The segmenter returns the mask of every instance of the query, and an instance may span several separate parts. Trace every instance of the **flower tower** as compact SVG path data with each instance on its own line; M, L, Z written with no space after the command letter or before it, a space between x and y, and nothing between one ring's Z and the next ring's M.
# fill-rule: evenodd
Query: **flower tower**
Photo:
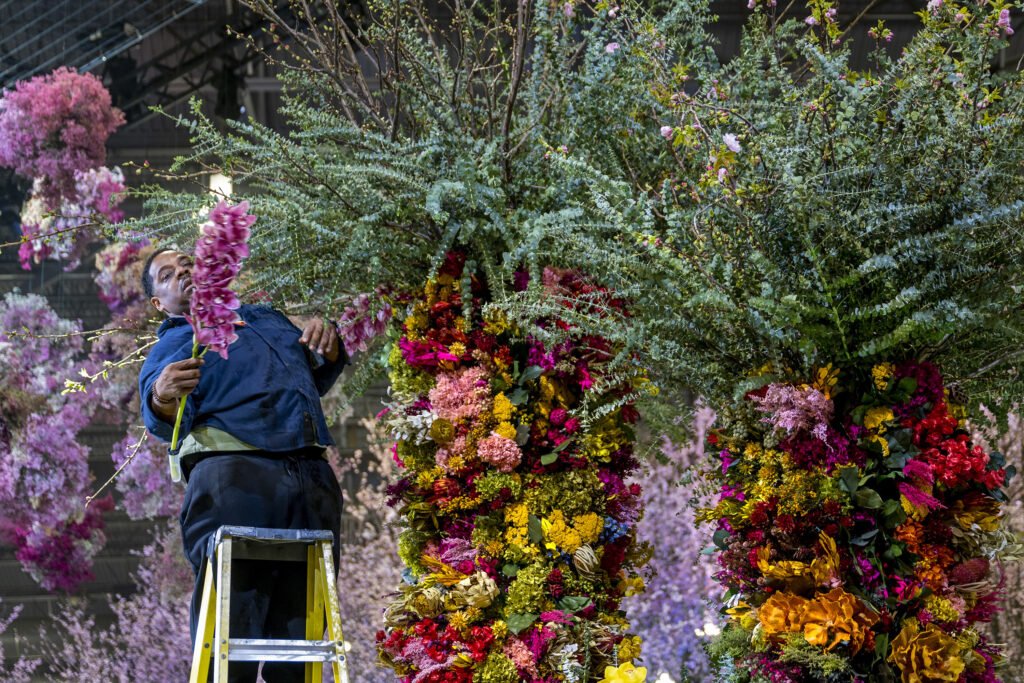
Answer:
M405 473L390 491L406 522L398 550L406 566L405 582L385 613L386 629L378 634L380 658L406 682L594 680L639 672L632 662L640 653L640 638L630 634L619 600L644 588L638 571L647 561L647 549L635 542L635 527L642 514L639 486L626 481L636 467L631 426L639 417L630 399L647 381L641 372L614 368L615 348L593 336L574 337L557 318L538 321L536 329L569 332L548 343L513 328L499 311L487 307L488 285L461 253L450 253L441 269L409 302L400 337L392 348L389 362L393 401L383 419L398 438L393 455ZM545 269L542 286L548 295L574 301L585 295L617 307L617 301L576 274ZM528 277L523 272L516 285L524 289Z

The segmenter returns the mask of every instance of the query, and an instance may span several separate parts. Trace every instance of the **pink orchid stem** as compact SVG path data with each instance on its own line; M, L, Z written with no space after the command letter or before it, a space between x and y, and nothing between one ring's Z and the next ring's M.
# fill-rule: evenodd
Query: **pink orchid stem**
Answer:
M180 462L181 457L177 450L180 428L183 417L184 410L188 396L180 398L172 435L171 447L168 455L171 480L176 483L180 481L182 477ZM202 355L198 351L198 341L195 333L193 339L192 358L196 358Z

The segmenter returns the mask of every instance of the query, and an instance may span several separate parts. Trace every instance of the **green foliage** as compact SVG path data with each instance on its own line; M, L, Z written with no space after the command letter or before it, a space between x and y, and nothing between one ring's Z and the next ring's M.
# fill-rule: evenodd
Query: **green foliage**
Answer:
M243 121L222 132L195 107L187 121L195 149L176 170L215 169L231 174L257 214L248 286L297 305L334 311L352 295L385 284L402 291L418 287L453 247L468 251L488 276L497 306L520 323L556 313L581 333L599 333L626 350L618 360L648 366L669 402L687 388L719 408L772 375L803 374L829 361L845 369L914 355L935 360L978 401L1024 395L1019 363L1024 343L1021 295L1024 109L1020 73L994 73L991 59L1004 42L996 23L1003 0L922 13L922 28L897 61L879 51L872 71L855 73L826 1L808 9L820 24L809 28L799 16L760 6L751 13L739 56L724 65L715 60L706 26L713 20L706 2L576 2L569 17L563 2L443 3L440 11L421 0L399 3L372 3L361 24L331 12L305 26L288 25L266 3L253 2L287 39L285 133ZM594 300L580 301L571 314L544 294L541 271L548 266L579 269L629 302L628 318ZM151 213L137 226L154 235L188 241L206 197L147 189ZM512 272L525 268L533 277L525 293L510 288ZM554 338L559 329L533 331Z

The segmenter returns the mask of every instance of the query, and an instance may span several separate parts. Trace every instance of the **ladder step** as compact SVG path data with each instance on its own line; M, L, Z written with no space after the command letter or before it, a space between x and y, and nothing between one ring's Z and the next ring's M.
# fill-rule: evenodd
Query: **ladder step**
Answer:
M341 644L331 640L293 640L271 639L229 639L228 661L286 661L309 662L343 662L345 658Z

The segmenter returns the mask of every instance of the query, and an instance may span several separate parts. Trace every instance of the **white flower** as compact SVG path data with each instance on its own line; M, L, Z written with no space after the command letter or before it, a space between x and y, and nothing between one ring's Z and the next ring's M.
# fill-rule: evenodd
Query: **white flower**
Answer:
M739 153L741 150L741 146L737 139L735 135L730 133L725 133L722 137L724 143L728 149L735 153Z
M605 49L606 53L610 54L614 54L620 47L619 43L615 42L611 42L606 45Z

